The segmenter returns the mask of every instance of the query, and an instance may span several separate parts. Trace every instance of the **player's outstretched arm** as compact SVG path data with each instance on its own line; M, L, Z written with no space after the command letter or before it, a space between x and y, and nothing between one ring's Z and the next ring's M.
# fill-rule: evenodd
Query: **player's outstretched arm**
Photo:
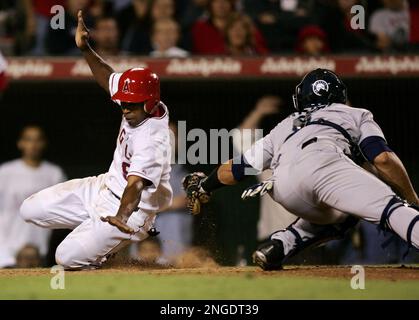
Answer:
M237 184L238 180L233 173L233 161L232 159L220 165L207 176L201 172L195 172L187 175L182 181L183 187L187 195L187 206L191 214L199 214L201 210L201 204L204 204L208 202L212 192L224 186Z
M89 31L86 26L83 19L81 10L79 10L78 15L78 24L75 37L76 45L80 49L92 72L95 78L98 83L105 91L109 92L109 77L114 71L91 47L88 41L89 39Z
M136 231L126 224L132 213L137 209L140 201L142 192L146 186L150 185L150 182L141 177L137 176L128 176L127 185L122 196L119 209L116 216L110 216L100 218L103 222L107 222L116 227L121 231L125 233L132 234Z
M413 204L419 205L419 200L410 180L407 172L402 162L394 152L388 152L386 151L376 156L373 162L378 174L378 177L389 185L402 197L410 203Z

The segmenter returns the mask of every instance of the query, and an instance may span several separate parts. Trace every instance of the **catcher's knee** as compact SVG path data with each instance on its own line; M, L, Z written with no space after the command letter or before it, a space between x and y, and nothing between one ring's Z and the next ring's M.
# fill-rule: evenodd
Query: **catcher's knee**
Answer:
M404 201L400 198L396 196L392 197L384 209L381 216L379 224L379 228L384 231L392 231L392 229L390 223L390 217L396 210L397 209L404 206Z
M419 212L419 207L415 205L411 205L404 201L400 197L394 196L389 202L384 209L380 220L379 227L381 230L388 231L395 233L390 222L390 218L394 212L397 212L397 210L414 210ZM406 233L406 241L409 247L414 247L419 248L419 236L414 231L419 224L419 214L415 215L412 215L412 219L409 223L407 227Z

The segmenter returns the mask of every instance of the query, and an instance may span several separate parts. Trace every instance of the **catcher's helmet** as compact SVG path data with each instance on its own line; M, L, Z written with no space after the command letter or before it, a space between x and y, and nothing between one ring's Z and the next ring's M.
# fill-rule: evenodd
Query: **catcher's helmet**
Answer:
M297 111L302 111L307 108L314 107L324 107L329 105L332 103L346 103L347 99L347 90L345 85L339 77L332 71L324 69L316 69L305 75L303 79L296 87L296 92L293 96L294 106Z
M148 68L135 68L125 71L120 78L118 84L118 91L112 96L112 100L118 100L122 102L133 103L139 103L144 102L144 110L148 113L153 113L160 101L160 82L159 77Z

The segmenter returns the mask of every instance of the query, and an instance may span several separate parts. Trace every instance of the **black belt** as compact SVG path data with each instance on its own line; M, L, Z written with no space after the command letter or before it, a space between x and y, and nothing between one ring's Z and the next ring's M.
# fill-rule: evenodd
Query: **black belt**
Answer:
M309 145L318 141L318 138L316 137L314 137L306 141L302 144L301 149L303 149Z
M118 199L119 200L121 200L121 198L110 189L108 187L108 189L114 197Z

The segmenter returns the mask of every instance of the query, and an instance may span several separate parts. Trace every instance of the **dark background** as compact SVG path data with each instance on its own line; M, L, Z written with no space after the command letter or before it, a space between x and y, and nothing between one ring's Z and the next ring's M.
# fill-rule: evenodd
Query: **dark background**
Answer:
M111 162L121 118L120 110L94 82L20 82L13 82L0 103L0 163L19 156L15 146L19 131L25 124L34 123L40 124L46 129L49 139L48 159L62 166L69 178L74 178L95 175L107 171ZM186 120L188 129L195 128L224 128L231 129L237 126L253 107L258 98L266 94L277 94L283 98L286 106L282 110L282 118L292 112L291 96L298 79L279 79L209 80L162 80L162 100L168 105L172 120ZM390 146L401 158L407 167L417 190L419 186L419 169L417 165L419 159L418 142L418 110L419 78L358 78L356 79L344 79L349 89L349 98L353 106L366 108L372 111L376 120L382 128ZM256 228L258 217L258 201L242 203L239 196L244 186L252 182L248 180L235 187L216 192L212 204L204 214L196 218L195 243L206 245L216 253L219 261L230 264L237 260L237 247L242 244L245 248L245 254L248 258L256 245ZM189 170L201 169L208 173L212 166L189 166ZM266 130L272 128L274 122L264 124Z

